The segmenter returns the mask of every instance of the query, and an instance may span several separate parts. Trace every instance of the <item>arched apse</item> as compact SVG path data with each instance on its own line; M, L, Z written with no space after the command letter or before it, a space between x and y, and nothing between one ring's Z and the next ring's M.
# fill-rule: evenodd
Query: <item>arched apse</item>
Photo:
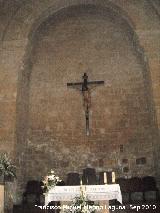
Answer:
M147 88L145 83L149 81L143 73L147 72L143 56L137 50L135 34L132 28L127 24L125 20L114 12L107 8L98 7L91 5L83 5L64 9L51 16L44 22L39 27L31 37L31 42L28 46L26 57L27 58L24 70L19 79L19 94L17 104L17 135L18 153L23 152L23 168L25 164L24 181L30 178L43 176L52 165L63 178L68 171L80 170L88 165L94 166L98 169L115 168L120 175L124 175L121 170L123 165L118 164L125 153L120 157L119 148L121 144L125 144L126 153L129 149L132 155L130 172L137 174L138 170L133 161L137 156L135 147L141 147L144 152L140 153L144 156L147 151L142 148L151 146L149 138L150 134L150 128L153 124L152 117L153 116L149 109L151 105L151 98L148 99L146 95L146 88L149 92L149 84ZM110 87L99 88L92 93L92 137L85 139L84 132L83 110L79 108L82 104L80 95L73 91L66 90L66 83L71 80L78 81L83 73L86 69L91 78L97 80L103 80L110 82ZM152 164L147 164L143 173L148 173L154 165ZM149 158L153 157L152 149L149 154ZM64 166L63 172L57 169ZM98 164L103 158L103 165ZM80 157L78 153L84 153ZM139 127L143 127L141 131ZM34 158L34 162L30 160ZM47 165L44 169L44 164Z

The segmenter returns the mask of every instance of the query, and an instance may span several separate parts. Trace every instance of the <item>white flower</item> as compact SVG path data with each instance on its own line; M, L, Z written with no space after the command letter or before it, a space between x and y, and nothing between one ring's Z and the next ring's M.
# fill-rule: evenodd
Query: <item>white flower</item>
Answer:
M47 190L51 189L52 187L56 186L57 183L62 181L62 179L61 181L59 177L55 175L54 170L53 172L52 168L49 174L49 175L44 177L43 182L47 188Z
M51 169L51 172L49 173L54 174L54 170Z
M51 176L50 175L49 180L55 180L55 178Z

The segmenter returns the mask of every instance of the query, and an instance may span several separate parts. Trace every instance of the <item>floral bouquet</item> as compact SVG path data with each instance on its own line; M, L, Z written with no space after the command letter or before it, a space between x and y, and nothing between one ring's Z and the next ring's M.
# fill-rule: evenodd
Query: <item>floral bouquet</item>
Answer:
M71 204L70 209L65 211L67 213L93 213L95 212L94 207L94 202L89 200L87 197L82 194L79 196L74 198Z
M4 180L5 182L6 178L16 178L16 166L13 165L11 161L11 160L8 155L4 153L5 154L1 154L0 157L0 176L4 178L3 182Z
M55 172L51 169L52 170L48 173L47 177L46 175L42 181L43 183L42 187L44 192L50 191L49 190L53 187L57 185L57 183L58 183L62 181L59 177L55 175Z
M80 196L75 197L72 202L70 207L69 210L65 211L67 213L94 213L95 211L94 206L94 202L89 200L86 194L86 186L82 185L80 187Z

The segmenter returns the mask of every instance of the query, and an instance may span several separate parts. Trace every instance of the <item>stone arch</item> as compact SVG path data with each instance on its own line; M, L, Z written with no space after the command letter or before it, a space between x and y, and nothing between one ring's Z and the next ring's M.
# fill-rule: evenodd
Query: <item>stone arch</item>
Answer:
M23 146L27 145L25 139L27 134L28 112L28 104L29 88L30 72L32 65L32 61L30 61L30 58L32 50L32 43L34 40L34 36L36 33L38 29L44 21L57 12L62 11L60 10L64 9L64 5L62 3L63 7L58 7L57 5L57 9L55 6L49 8L41 14L35 18L31 26L28 27L26 34L25 33L27 40L27 46L25 46L25 55L23 61L23 67L20 72L19 81L19 87L17 100L17 134L18 143L22 145L18 146ZM132 38L133 38L142 60L146 66L147 62L145 62L144 58L145 58L143 49L139 44L138 37L136 33L134 24L132 22L125 12L116 6L112 4L108 1L105 6L121 17L124 21L125 22L127 22L132 32ZM100 1L85 1L85 4L92 4L96 6L104 7L104 3L102 5ZM69 4L67 2L66 8L73 6L82 4L83 1L75 1L73 2L75 3L67 5ZM18 152L19 156L22 161L24 160L22 155ZM147 82L151 82L149 80L148 70L147 75ZM148 100L148 104L150 104L152 100ZM147 90L149 91L151 95L150 88ZM18 135L20 134L18 132L22 132L23 134ZM29 29L30 32L28 34L28 29ZM23 144L19 143L20 142L22 142L23 140Z
M32 50L32 45L36 32L41 25L54 14L58 13L63 10L76 6L87 5L93 5L96 7L102 8L106 8L110 10L122 19L128 26L132 33L131 37L132 37L134 44L136 48L137 52L139 52L140 59L144 64L148 73L146 77L148 78L147 83L150 82L148 62L147 61L147 57L145 53L144 48L141 46L138 35L136 31L136 27L131 17L127 13L127 12L118 5L109 1L106 2L97 0L96 1L92 0L82 1L84 0L77 0L72 2L61 1L60 5L58 2L57 2L47 8L46 8L37 15L37 17L34 17L33 21L29 27L26 31L24 36L24 33L21 34L25 37L27 38L27 42L24 47L25 49L25 54L23 58L23 64L22 64L20 72L19 71L20 77L20 82L25 76L27 80L28 78L29 80L29 75L28 70L29 72L31 65L32 67L32 63L28 63ZM151 91L150 93L151 88L147 91L152 95ZM8 29L8 33L9 35L9 31ZM154 107L155 106L153 106L152 111ZM19 103L19 101L16 102ZM16 14L17 15L18 11ZM25 24L25 19L24 22ZM7 33L6 36L7 38Z
M30 71L32 66L31 56L34 39L34 37L37 31L44 22L50 18L50 17L62 12L63 10L67 10L70 8L75 7L79 7L83 5L85 6L89 5L104 10L103 12L105 13L105 9L107 9L124 21L128 26L132 33L131 37L134 39L134 44L136 44L138 50L141 56L143 62L144 53L143 49L139 44L138 37L135 30L135 26L132 20L128 15L127 12L115 4L109 1L106 2L97 0L86 0L88 1L81 0L77 0L72 2L65 1L61 1L61 3L56 2L52 6L52 4L38 13L36 17L35 16L29 27L25 29L25 32L19 33L21 34L17 37L23 36L28 39L27 40L27 44L26 42L24 48L24 54L23 61L20 72L19 73L19 81L17 99L17 133L20 132L26 132L23 130L27 128L27 120L28 116L27 115L28 111L27 107L28 99L29 92L27 88L29 88ZM20 139L17 138L18 141L25 141L26 135L27 134L20 135ZM25 24L25 19L21 22ZM10 30L8 30L8 34L10 34ZM43 9L40 6L41 10ZM18 12L15 14L18 15ZM6 33L6 37L7 39L7 35ZM24 101L24 97L26 97L25 99ZM23 117L21 120L21 116ZM32 13L31 16L33 15ZM24 28L23 26L22 29Z
M62 9L78 5L87 5L89 4L97 6L109 8L116 13L121 17L128 22L129 25L133 28L135 28L134 23L134 22L126 10L122 7L108 0L109 1L97 0L85 0L65 1L66 0L59 1L55 1L47 0L47 2L38 1L35 3L31 0L28 2L24 2L18 7L17 8L8 22L2 36L2 41L4 41L10 39L10 36L13 35L12 39L16 40L20 40L26 38L26 40L29 36L29 34L34 34L34 33L40 24L50 16L55 13L61 10ZM15 24L19 30L15 29Z

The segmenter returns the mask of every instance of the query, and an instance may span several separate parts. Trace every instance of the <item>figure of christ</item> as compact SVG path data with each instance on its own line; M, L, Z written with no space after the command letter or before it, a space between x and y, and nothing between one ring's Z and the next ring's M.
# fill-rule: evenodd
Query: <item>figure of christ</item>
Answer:
M83 105L85 113L86 123L86 135L88 136L90 134L89 129L89 114L91 106L91 94L90 89L89 89L82 91L83 99Z
M83 77L82 75L83 82L71 83L67 83L67 86L70 87L77 89L82 92L83 98L83 105L85 113L86 127L86 135L88 136L90 135L89 120L89 116L90 116L89 114L91 106L91 88L95 87L95 86L104 84L104 81L88 81L88 77L86 73L84 73Z

